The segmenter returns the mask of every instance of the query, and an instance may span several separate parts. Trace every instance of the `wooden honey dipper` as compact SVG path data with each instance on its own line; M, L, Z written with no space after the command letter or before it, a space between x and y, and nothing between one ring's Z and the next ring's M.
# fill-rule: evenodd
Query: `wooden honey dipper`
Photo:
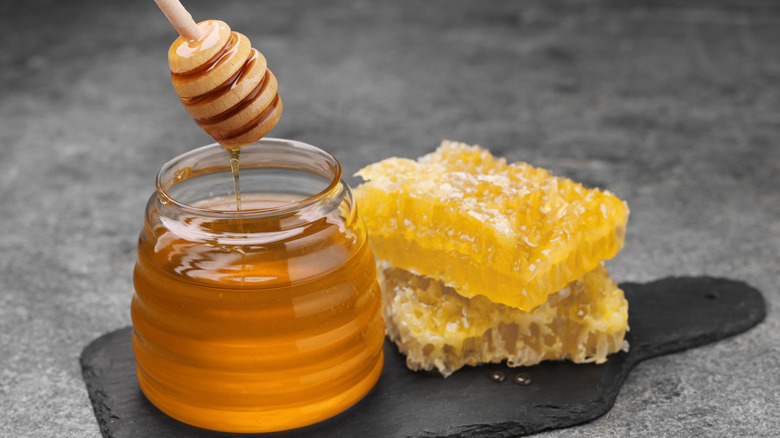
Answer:
M278 92L278 80L267 67L266 58L252 47L248 38L240 33L232 32L226 23L216 20L208 20L196 24L178 0L154 0L180 35L170 48L168 55L173 85L184 106L199 126L208 134L228 150L238 150L242 146L253 143L267 134L277 123L284 108Z

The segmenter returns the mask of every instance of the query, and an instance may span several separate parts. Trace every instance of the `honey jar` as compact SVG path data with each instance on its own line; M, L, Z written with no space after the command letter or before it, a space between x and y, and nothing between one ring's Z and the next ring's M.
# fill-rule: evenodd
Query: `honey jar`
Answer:
M135 294L132 299L133 343L140 389L157 408L175 419L197 427L228 432L271 432L301 427L332 417L360 400L376 383L382 371L384 330L375 261L348 185L341 180L341 166L333 156L309 144L288 140L264 139L241 149L240 188L241 208L237 211L230 165L226 149L216 144L189 151L165 164L157 176L157 189L147 204L134 275Z

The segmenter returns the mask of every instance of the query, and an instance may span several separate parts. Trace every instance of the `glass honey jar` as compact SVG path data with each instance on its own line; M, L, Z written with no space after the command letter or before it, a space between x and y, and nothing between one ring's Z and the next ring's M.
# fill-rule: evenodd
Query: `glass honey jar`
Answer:
M241 211L237 211L230 165L225 149L216 144L190 151L168 162L157 175L157 189L148 202L134 276L135 294L132 301L133 345L140 388L151 402L169 416L196 427L229 432L271 432L301 427L332 417L360 400L374 385L382 371L384 330L375 262L349 188L341 179L341 166L333 156L313 146L289 140L265 139L241 149L240 163Z

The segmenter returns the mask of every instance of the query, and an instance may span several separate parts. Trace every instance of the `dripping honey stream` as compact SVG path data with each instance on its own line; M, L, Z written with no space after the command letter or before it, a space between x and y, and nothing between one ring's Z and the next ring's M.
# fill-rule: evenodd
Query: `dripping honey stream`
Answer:
M242 210L241 205L241 197L239 176L240 168L240 148L230 149L226 148L229 154L230 163L236 206L236 211L239 212ZM245 276L247 259L247 254L239 245L233 248L242 256L241 281L241 285L243 286L245 282ZM239 231L242 235L245 232L244 227L243 220L239 215L237 219Z

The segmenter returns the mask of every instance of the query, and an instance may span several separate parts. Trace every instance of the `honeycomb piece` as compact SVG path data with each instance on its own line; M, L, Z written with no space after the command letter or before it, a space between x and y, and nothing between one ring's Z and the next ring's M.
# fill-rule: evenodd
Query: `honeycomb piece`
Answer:
M628 306L623 293L610 278L605 268L600 264L592 271L550 296L546 302L529 312L494 303L479 294L469 300L439 281L384 264L380 272L380 284L383 290L383 304L387 335L406 356L407 366L413 370L438 370L445 378L463 366L506 361L509 366L530 366L545 360L568 359L576 363L604 363L607 359L607 355L629 347L623 339L627 330Z
M388 261L394 266L436 279L454 287L464 296L485 295L493 301L528 311L543 303L547 297L596 267L600 261L613 257L623 245L628 213L628 207L612 193L586 188L568 179L555 177L547 171L523 163L507 164L504 159L496 159L479 147L445 141L436 151L417 160L390 158L368 166L358 172L366 181L354 191L377 259Z

